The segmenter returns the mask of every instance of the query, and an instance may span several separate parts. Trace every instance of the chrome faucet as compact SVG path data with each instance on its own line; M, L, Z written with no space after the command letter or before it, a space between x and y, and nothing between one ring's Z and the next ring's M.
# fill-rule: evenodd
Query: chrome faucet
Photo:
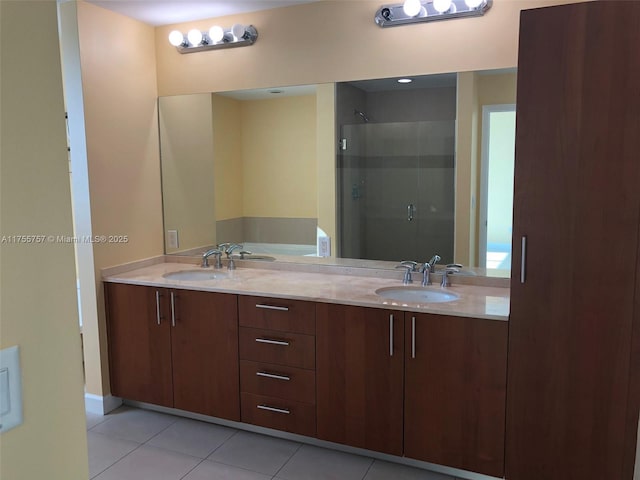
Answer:
M207 251L202 255L202 259L201 268L209 268L209 263L208 258L214 254L215 258L214 268L222 268L221 257L222 251L214 248Z
M432 284L431 277L430 278L431 268L432 268L430 263L429 262L425 262L421 267L421 271L423 275L422 284L422 286L427 286Z
M235 270L236 268L233 255L232 254L235 250L244 248L241 244L230 244L230 245L226 247L225 253L226 253L228 260L227 270Z

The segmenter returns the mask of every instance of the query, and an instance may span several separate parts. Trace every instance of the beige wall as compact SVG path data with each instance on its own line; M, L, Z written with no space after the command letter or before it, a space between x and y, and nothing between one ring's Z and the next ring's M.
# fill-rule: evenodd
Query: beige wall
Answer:
M162 159L162 186L165 234L168 230L178 230L179 248L171 248L167 241L164 248L168 253L216 244L216 228L214 188L214 135L211 94L205 94L163 97L159 99L159 119Z
M242 217L243 213L244 171L242 155L242 127L239 101L213 93L212 98L215 171L215 189L216 221Z
M78 2L78 13L81 65L83 86L92 225L94 235L128 235L128 243L95 243L94 253L98 299L97 318L83 318L85 345L86 386L89 393L100 395L109 393L106 334L103 292L99 276L101 268L162 254L163 242L157 110L156 106L157 92L153 27L84 2Z
M0 478L8 480L27 480L40 479L63 480L88 478L87 452L83 396L82 361L78 321L73 244L47 241L40 244L6 243L0 244L0 349L19 344L22 375L23 424L0 435ZM68 157L67 153L60 57L58 43L56 3L48 1L1 1L0 6L1 117L0 130L0 235L73 235ZM15 41L25 36L38 41Z
M317 218L316 116L316 95L246 101L241 101L242 154L243 194L243 207L244 217ZM225 176L231 173L226 171Z
M249 13L212 20L198 21L157 28L156 36L159 94L164 95L288 85L320 83L392 76L493 69L516 66L519 14L522 9L569 2L565 0L494 0L492 9L483 17L383 29L374 24L373 17L380 4L379 0L342 1L328 0L299 6ZM254 46L235 49L217 50L187 55L180 54L167 41L168 33L175 27L185 32L191 28L208 29L214 22L227 27L237 22L255 25L260 35Z

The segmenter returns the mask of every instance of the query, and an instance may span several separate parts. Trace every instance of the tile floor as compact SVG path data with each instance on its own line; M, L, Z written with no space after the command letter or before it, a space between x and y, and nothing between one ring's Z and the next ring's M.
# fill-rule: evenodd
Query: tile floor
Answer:
M361 456L345 453L189 419L130 407L122 407L106 416L87 413L87 418L90 478L97 480L392 480L456 480L452 477Z

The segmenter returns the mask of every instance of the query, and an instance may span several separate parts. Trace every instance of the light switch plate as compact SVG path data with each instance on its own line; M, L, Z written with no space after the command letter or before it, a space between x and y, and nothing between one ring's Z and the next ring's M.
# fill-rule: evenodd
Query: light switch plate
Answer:
M176 230L169 230L167 231L168 243L168 247L171 248L179 248L178 231Z
M331 250L330 237L326 236L319 236L318 239L318 243L317 248L319 257L329 257L331 254Z
M19 346L13 346L0 351L0 434L22 424L23 419L22 410L22 399L21 376L19 357Z

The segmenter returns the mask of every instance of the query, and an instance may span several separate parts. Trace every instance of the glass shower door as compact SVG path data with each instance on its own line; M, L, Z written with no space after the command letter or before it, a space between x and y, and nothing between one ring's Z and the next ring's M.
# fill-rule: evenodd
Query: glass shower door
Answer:
M426 261L436 252L446 261L452 261L453 245L453 122L396 122L347 125L342 126L343 148L338 160L340 239L340 256L348 258L359 258L375 260L405 260Z

